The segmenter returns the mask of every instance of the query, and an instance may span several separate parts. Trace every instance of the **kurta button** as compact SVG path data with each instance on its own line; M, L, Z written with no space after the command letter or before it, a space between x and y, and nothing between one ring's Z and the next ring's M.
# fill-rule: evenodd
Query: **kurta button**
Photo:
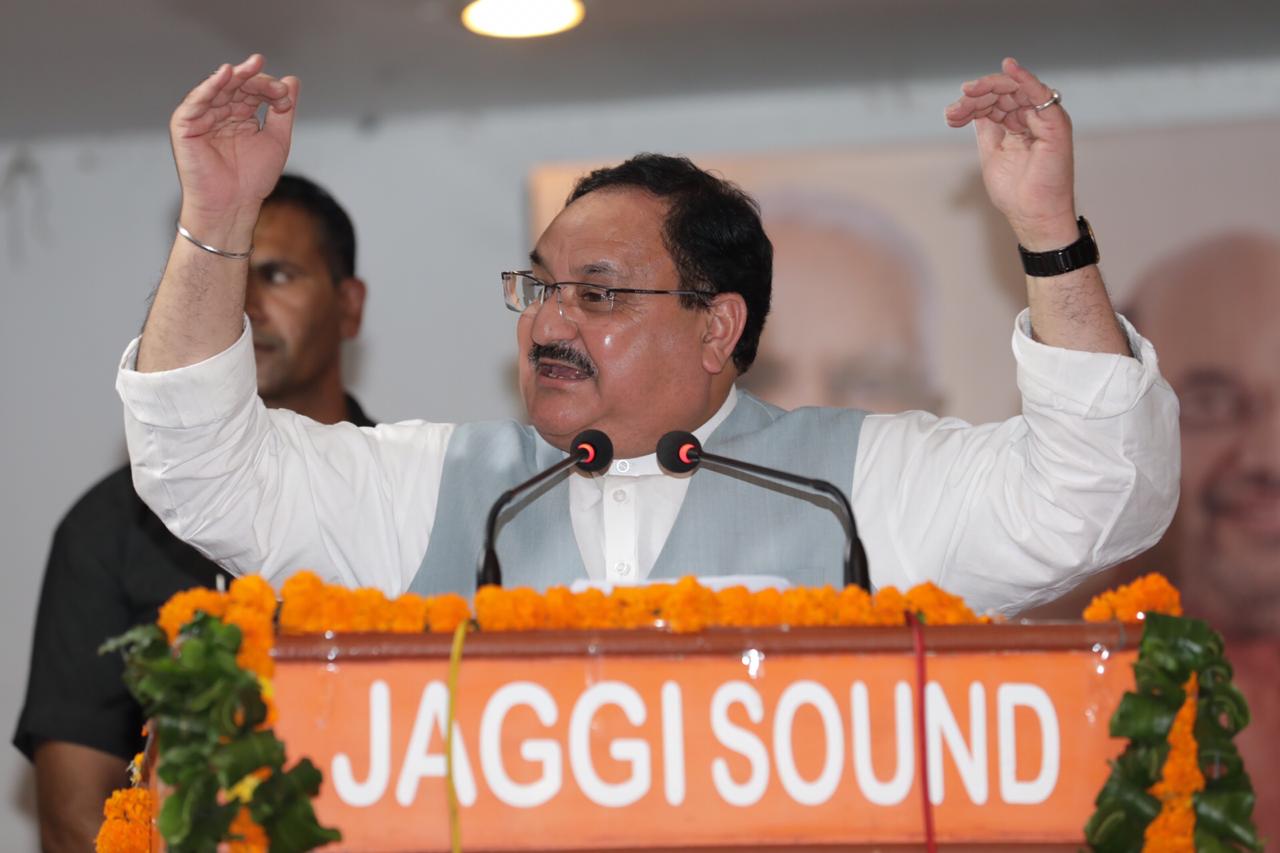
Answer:
M613 492L613 497L616 502L621 503L625 502L627 499L627 492L623 489L618 489Z
M615 570L618 575L625 576L629 575L631 568L630 564L624 562L620 562L615 566Z

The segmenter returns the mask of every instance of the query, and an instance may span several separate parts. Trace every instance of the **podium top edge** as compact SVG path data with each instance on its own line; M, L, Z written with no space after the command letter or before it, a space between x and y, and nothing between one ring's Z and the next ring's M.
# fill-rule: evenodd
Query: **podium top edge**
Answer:
M753 650L766 654L794 655L912 653L914 644L910 627L856 627L776 628L714 628L694 633L679 634L659 629L472 632L465 641L466 658L527 658L603 656L674 657L741 654ZM1113 653L1138 646L1143 626L1118 623L1043 622L1039 623L923 627L925 647L931 653L986 653L1096 651L1104 648ZM362 659L448 658L452 634L351 633L318 635L279 635L274 652L277 661L326 661Z

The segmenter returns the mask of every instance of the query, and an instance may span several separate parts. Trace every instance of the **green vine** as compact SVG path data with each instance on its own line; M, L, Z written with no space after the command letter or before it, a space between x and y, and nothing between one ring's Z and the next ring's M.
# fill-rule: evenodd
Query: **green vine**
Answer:
M125 659L125 682L142 706L157 745L157 773L159 781L170 788L156 822L169 850L175 853L214 853L222 841L244 841L231 827L242 806L247 806L254 822L264 830L272 853L299 853L341 839L339 831L319 826L310 801L320 789L321 773L305 757L286 772L284 745L270 729L261 729L269 714L258 677L236 664L242 640L241 629L205 613L198 613L181 630L172 648L163 630L153 624L139 626L103 645L102 652L122 651Z
M1110 721L1110 735L1130 740L1095 801L1096 810L1084 829L1088 845L1099 853L1124 853L1143 849L1147 827L1161 812L1161 802L1147 791L1160 780L1170 749L1169 735L1177 713L1187 699L1183 686L1195 672L1198 683L1194 734L1198 764L1206 785L1192 797L1195 825L1193 843L1197 853L1233 853L1263 850L1252 816L1255 799L1253 788L1232 738L1250 722L1247 704L1232 683L1233 670L1223 656L1223 639L1203 621L1148 612L1134 672L1136 691L1126 693Z

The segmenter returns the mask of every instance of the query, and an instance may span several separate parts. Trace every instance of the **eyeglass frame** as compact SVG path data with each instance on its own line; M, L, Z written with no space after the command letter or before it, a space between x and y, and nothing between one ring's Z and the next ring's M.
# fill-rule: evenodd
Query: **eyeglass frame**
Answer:
M501 282L503 286L504 304L508 309L522 315L532 304L522 309L507 300L505 283L508 276L527 278L542 286L543 290L538 305L546 304L547 291L552 289L556 291L558 307L560 287L569 285L588 288L607 293L609 301L609 315L613 310L615 294L622 293L645 295L673 295L694 297L706 302L716 294L701 291L680 289L669 290L665 289L646 289L608 286L594 283L570 281L545 282L535 276L532 270L510 270L501 272Z

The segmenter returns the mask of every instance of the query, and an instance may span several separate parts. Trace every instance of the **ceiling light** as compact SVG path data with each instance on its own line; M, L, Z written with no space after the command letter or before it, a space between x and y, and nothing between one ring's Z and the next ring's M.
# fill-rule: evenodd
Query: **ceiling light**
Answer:
M461 16L463 24L470 30L481 35L502 38L525 38L549 35L570 29L578 25L584 17L584 8L581 0L473 0L464 9Z

